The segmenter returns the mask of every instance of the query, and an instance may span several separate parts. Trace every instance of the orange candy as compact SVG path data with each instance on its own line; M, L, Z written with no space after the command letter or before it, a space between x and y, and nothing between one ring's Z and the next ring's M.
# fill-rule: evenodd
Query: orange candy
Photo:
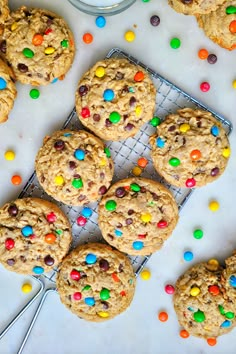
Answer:
M85 33L83 36L83 41L87 44L88 44L92 43L93 39L93 35L90 33Z
M204 49L200 49L198 52L198 57L203 60L207 59L207 58L209 54L207 50L203 48Z
M160 312L158 315L159 320L162 322L166 322L168 319L168 314L167 313L163 311L164 312Z
M116 273L112 273L112 277L115 282L120 282L120 280L117 275Z
M44 39L42 35L40 34L36 34L33 36L32 43L33 45L37 46L41 45Z
M139 71L135 74L134 79L136 82L140 82L144 80L144 76L145 77L143 72L141 71Z
M197 150L192 150L190 154L191 159L194 161L196 161L200 159L201 157L201 153L200 151L196 149Z
M229 28L229 29L232 34L236 33L236 20L234 20L230 23Z
M45 238L45 242L49 244L53 244L56 240L56 236L52 233L50 233L46 235Z
M137 162L138 166L144 168L147 166L148 162L148 160L146 158L142 157L143 158L139 158Z
M218 286L214 285L210 286L209 285L208 291L214 296L218 295L220 292L220 290Z
M217 344L217 342L216 338L208 338L207 341L208 345L213 346Z
M22 180L21 176L17 175L13 175L15 176L12 176L11 181L13 185L17 185L21 184Z
M182 338L188 338L189 336L189 332L183 329L184 330L179 331L181 332L179 333Z

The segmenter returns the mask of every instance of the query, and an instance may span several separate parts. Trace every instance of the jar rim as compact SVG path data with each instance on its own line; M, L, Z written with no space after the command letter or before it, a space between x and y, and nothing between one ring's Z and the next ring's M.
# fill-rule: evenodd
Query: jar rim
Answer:
M95 6L87 4L81 0L68 0L71 4L79 10L88 14L96 16L99 15L106 15L104 16L114 15L119 13L123 11L132 5L137 0L122 0L122 1L115 4L110 5L106 6Z

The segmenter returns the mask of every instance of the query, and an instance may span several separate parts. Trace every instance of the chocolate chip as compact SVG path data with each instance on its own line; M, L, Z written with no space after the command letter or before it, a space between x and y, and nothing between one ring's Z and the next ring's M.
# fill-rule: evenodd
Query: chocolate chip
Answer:
M44 183L45 181L45 176L43 174L40 179L41 183Z
M124 267L123 264L120 263L118 268L119 272L123 272Z
M158 201L159 200L159 196L155 193L153 191L152 196L155 201Z
M112 126L112 122L107 118L105 121L105 126L108 127Z
M50 23L51 26L53 20L54 20L55 17L47 14L48 19L47 22Z
M141 186L140 191L142 193L146 193L147 189L143 186Z
M82 195L82 194L78 197L78 201L80 201L80 202L86 199L86 195Z
M219 146L220 141L221 143L221 138L219 137L217 137L215 142L217 146L218 144Z
M86 278L87 276L85 272L81 271L80 272L80 278Z
M102 306L103 304L103 309L105 309L105 310L109 308L109 304L105 301L101 301Z
M95 183L93 181L89 181L87 184L90 189L92 188L92 187Z
M28 71L28 66L22 63L19 63L17 67L20 72L25 73Z
M75 179L81 179L81 175L79 174L74 174L73 177Z
M171 125L168 129L168 131L172 132L173 131L177 128L176 127L175 125Z
M133 95L130 99L129 103L130 107L134 107L136 103L136 99Z
M130 215L134 214L134 210L133 209L129 209L128 211L128 215Z
M125 85L122 90L122 94L123 93L125 94L129 92L129 86L127 85Z
M127 131L131 131L135 126L133 124L129 123L123 128Z
M109 240L113 241L114 240L114 236L109 233L109 234L106 235L111 239Z
M128 119L129 115L128 114L124 114L126 115L123 115L123 120L126 121Z
M99 189L98 194L100 195L104 195L107 191L107 187L105 186L101 186Z
M93 119L95 122L99 122L101 118L102 117L98 114L93 114Z
M211 172L211 176L215 177L216 176L218 175L220 171L218 167L216 167L212 169Z
M192 4L193 0L181 0L182 3L186 5Z
M122 228L124 226L120 223L119 222L116 226L116 228Z
M44 259L44 263L49 266L52 266L54 263L54 259L49 255L47 255Z
M13 266L15 264L15 260L13 259L9 259L6 261L9 266Z
M0 51L5 54L6 54L7 45L6 44L6 40L2 40L0 43Z
M209 54L207 58L208 63L211 64L215 64L217 61L217 56L214 54Z
M109 268L109 262L107 260L103 259L102 258L99 262L99 265L100 269L104 270L102 271L107 271Z
M102 172L100 174L100 180L103 180L105 178L105 174L106 173Z
M74 161L69 161L69 168L73 170L75 169L77 165L76 164Z
M54 56L54 60L58 59L61 55L62 54L58 53Z
M153 15L152 17L151 15L150 22L152 26L158 26L160 24L160 20L159 16L155 15Z
M63 140L59 140L54 143L54 148L58 151L60 151L64 149L65 145L64 141Z
M16 205L14 204L12 205L10 205L9 209L8 207L8 212L10 216L15 217L18 213L18 209Z
M22 255L18 258L20 258L21 262L25 263L26 261L26 257Z
M115 192L115 196L118 198L123 198L126 194L126 190L122 187L118 187Z
M133 219L131 218L127 218L125 222L126 222L126 225L131 225L133 223Z
M78 92L81 97L86 95L88 92L88 87L85 85L83 85L79 87Z
M116 74L115 78L117 79L115 80L120 80L124 78L124 74L118 71Z
M201 128L202 124L202 122L200 121L197 122L197 127L200 128Z
M182 143L183 147L186 143L186 139L187 138L183 137Z

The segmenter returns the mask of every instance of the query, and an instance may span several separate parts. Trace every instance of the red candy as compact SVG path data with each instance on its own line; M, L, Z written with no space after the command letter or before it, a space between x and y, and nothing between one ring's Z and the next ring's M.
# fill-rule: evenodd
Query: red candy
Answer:
M165 287L165 291L166 293L171 295L172 294L173 294L175 290L174 286L173 286L169 284L168 283Z
M14 248L15 242L13 239L9 238L8 237L5 241L5 248L8 250L10 250Z
M80 215L77 219L77 224L80 226L84 226L86 224L87 220L85 217L81 216Z
M125 291L121 291L120 294L122 296L126 296L126 292Z
M82 107L81 115L83 118L87 118L90 117L90 109L89 111L88 107L84 107L83 109Z
M81 277L80 272L75 269L73 269L70 274L70 278L74 280L79 281Z
M49 223L54 223L56 220L56 215L52 212L48 214L47 214L46 218Z
M164 220L162 220L157 223L157 227L162 229L167 227L168 226L168 222Z
M200 87L201 91L206 92L210 90L210 84L207 82L202 82L200 85Z
M145 239L147 235L145 234L139 234L138 237L140 239Z
M75 292L73 295L73 299L77 301L81 300L82 296L83 295L79 292Z
M49 28L43 33L46 35L47 35L53 31L51 30L53 29Z
M185 185L186 183L186 187L191 188L195 186L196 184L196 180L193 178L189 178L188 180L187 178Z
M218 295L220 292L220 290L218 286L214 285L210 286L209 285L208 291L214 296Z

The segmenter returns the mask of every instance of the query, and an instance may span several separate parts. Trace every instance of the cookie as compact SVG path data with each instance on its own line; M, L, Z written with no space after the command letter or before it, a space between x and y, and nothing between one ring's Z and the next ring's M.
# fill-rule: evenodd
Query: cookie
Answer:
M226 295L229 301L230 301L234 304L235 312L236 314L236 252L234 252L234 254L230 257L225 260L226 267L222 274L222 281L226 291Z
M78 88L76 92L76 108L77 114L82 124L93 132L102 139L115 141L125 139L136 134L143 124L153 118L155 104L156 90L147 72L141 67L133 64L125 59L106 59L96 63L91 69L86 72L78 84Z
M198 15L196 16L198 24L203 30L206 36L219 45L225 49L232 50L236 48L236 0L231 0L233 1L226 0L222 5L217 8L217 10L205 15Z
M168 115L162 123L157 128L157 133L150 137L150 143L152 148L151 155L155 169L162 176L171 184L178 187L199 187L216 180L225 170L230 154L229 142L225 131L218 120L213 117L211 113L200 109L195 109L185 108L177 111L176 113Z
M236 322L235 316L236 312L235 304L228 300L225 294L225 289L221 282L222 268L216 260L212 259L207 262L200 263L187 270L177 281L173 298L174 306L180 325L184 327L191 335L206 338L213 338L228 333L235 326Z
M207 0L168 0L169 4L176 12L181 13L186 15L207 14L211 12L216 10L225 0L213 0L215 1Z
M2 54L11 65L17 79L24 84L30 84L35 86L40 85L46 85L56 81L58 78L63 79L65 75L70 68L73 62L75 50L73 35L64 19L54 13L47 10L35 8L27 8L24 6L11 13L10 18L5 24L3 33L1 37L0 50Z
M117 182L111 186L107 193L103 197L99 205L98 216L98 223L103 236L107 242L121 251L133 255L147 255L156 251L162 247L165 240L170 236L176 225L178 220L178 208L175 200L169 190L159 183L145 178L128 178Z
M39 182L44 190L55 199L69 205L73 205L77 206L86 204L92 201L98 200L107 190L110 185L113 175L114 167L109 150L100 139L87 132L82 130L78 131L63 130L54 132L51 137L47 137L43 145L38 152L35 163L36 172Z
M4 23L7 19L9 15L9 13L8 0L0 0L0 25Z
M5 204L0 210L0 261L4 267L12 271L23 274L30 274L39 275L45 272L52 270L55 266L59 264L67 253L72 239L70 223L64 214L55 204L39 198L25 198L23 199L18 199L13 202Z
M2 123L6 121L13 107L15 99L17 95L17 91L15 86L14 75L11 69L4 61L0 59L0 123Z
M126 256L107 245L96 243L91 243L79 247L74 250L64 259L57 277L57 287L61 301L68 309L81 318L90 321L99 322L111 319L126 310L130 304L133 298L135 289L135 276L129 260Z

